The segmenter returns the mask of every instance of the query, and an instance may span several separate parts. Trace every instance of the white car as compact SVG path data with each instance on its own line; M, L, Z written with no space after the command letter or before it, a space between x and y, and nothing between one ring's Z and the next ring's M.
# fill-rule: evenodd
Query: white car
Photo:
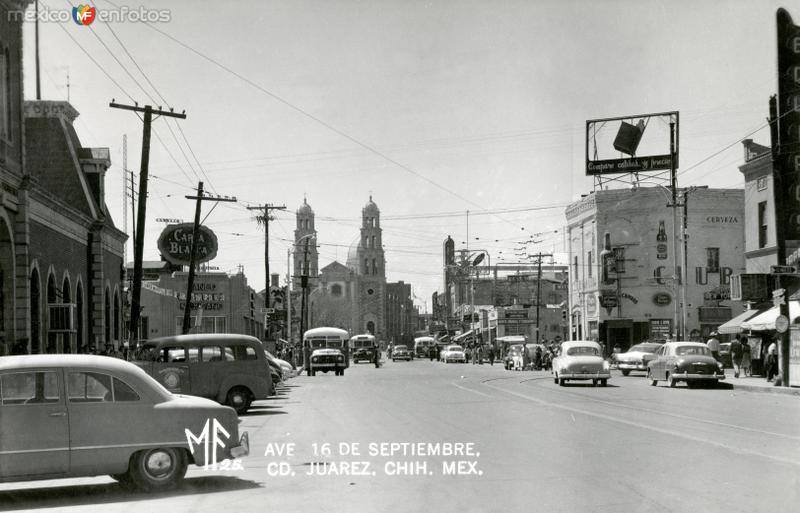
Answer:
M569 380L591 380L595 386L599 384L606 387L607 381L611 377L609 364L602 356L600 345L592 341L568 341L562 343L560 354L552 361L552 371L554 382L562 386Z
M466 363L466 356L464 350L461 346L457 345L450 345L445 347L445 348L442 352L441 358L444 363L449 363L453 362L462 363Z
M290 378L297 377L297 371L289 362L282 359L275 358L276 360L281 367L283 375L283 379L284 381Z

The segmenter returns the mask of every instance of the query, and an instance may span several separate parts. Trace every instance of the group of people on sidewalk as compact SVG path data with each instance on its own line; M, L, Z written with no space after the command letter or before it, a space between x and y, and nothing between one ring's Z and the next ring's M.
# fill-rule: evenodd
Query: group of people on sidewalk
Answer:
M734 371L734 377L737 378L742 374L745 376L752 376L752 358L751 349L746 336L736 335L732 341L730 347L731 361ZM777 345L774 339L769 345L765 353L764 371L767 381L772 381L778 374L778 362ZM710 333L710 337L706 343L715 359L722 361L720 354L720 344L718 332L714 331Z

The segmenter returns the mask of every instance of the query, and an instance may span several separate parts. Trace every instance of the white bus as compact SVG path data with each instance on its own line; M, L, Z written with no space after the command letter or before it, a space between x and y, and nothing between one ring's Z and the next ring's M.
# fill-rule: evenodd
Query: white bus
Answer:
M360 361L373 362L375 355L375 351L377 351L376 338L374 335L368 334L363 334L352 337L349 342L350 352L354 364Z
M433 345L435 345L435 341L433 337L429 336L423 336L414 338L414 345L413 352L414 356L422 358L428 357L430 348Z
M303 334L303 363L308 375L313 377L318 370L326 373L330 370L334 370L336 375L343 375L345 370L349 365L349 333L343 329L327 327L321 327L308 330Z

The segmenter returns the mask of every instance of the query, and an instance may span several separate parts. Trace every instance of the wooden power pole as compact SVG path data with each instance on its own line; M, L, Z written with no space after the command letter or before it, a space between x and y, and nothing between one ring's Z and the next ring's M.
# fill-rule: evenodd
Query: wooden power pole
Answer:
M264 308L269 308L270 294L269 286L270 280L269 255L269 222L275 218L269 213L273 210L286 210L286 206L282 205L278 206L269 203L259 206L246 207L249 210L258 210L264 212L256 218L259 224L263 224L265 233L264 240L265 285L264 298ZM269 335L269 325L265 321L265 333Z
M118 104L112 99L110 107L144 114L143 121L143 133L139 183L137 218L136 224L137 228L134 244L134 269L130 310L129 333L129 341L132 346L135 339L140 317L141 301L142 266L145 226L148 177L152 117L154 115L186 119L185 111L181 113L175 113L172 109L165 111L160 108L156 109L149 105L143 107Z

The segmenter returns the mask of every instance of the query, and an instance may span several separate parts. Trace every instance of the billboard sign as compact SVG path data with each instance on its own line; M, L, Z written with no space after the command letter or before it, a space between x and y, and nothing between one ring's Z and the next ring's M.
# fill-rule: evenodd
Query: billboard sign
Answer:
M671 112L589 120L586 123L586 175L591 176L630 173L660 172L678 167L678 124L679 112ZM674 125L674 155L671 149L670 123Z
M179 224L168 225L161 233L158 240L158 247L163 257L169 262L176 265L189 265L191 256L194 223L183 223ZM212 230L200 224L198 228L198 236L195 259L195 264L207 262L215 258L218 250L218 239Z
M777 155L775 155L776 181L776 189L783 192L780 205L783 216L784 240L800 240L800 26L794 24L788 12L783 9L778 9L776 18L777 22L778 78L777 118Z

